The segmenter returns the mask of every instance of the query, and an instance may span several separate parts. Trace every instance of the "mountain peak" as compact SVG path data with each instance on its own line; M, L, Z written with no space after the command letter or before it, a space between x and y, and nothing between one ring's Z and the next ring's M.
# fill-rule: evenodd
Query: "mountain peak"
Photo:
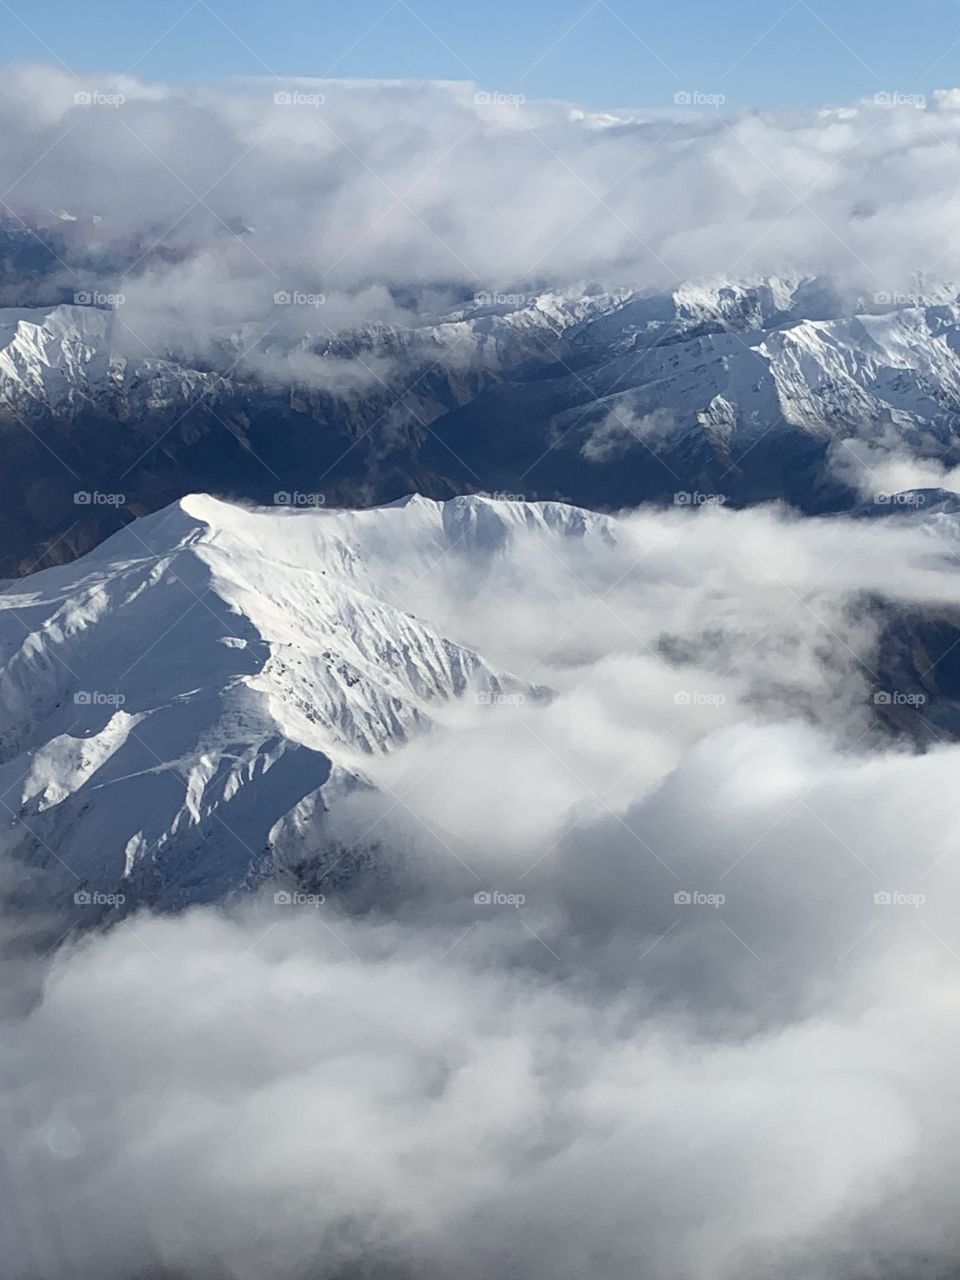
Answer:
M0 704L5 708L0 788L16 801L17 816L0 838L0 848L58 875L46 852L70 839L72 872L83 879L162 906L215 898L278 871L283 850L319 836L328 804L345 790L371 785L371 762L429 727L456 702L472 714L507 695L539 700L547 692L492 666L482 656L411 610L406 597L443 562L448 569L490 555L514 529L567 537L577 520L550 524L524 505L471 498L441 504L420 498L360 512L239 507L204 494L193 494L129 526L74 564L39 572L0 596ZM496 526L499 541L461 534Z

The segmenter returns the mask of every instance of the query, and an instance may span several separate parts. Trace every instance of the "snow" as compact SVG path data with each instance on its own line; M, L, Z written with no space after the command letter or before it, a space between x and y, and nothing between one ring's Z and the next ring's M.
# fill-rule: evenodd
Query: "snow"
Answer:
M171 361L156 359L129 360L120 350L113 311L91 305L62 305L43 309L0 308L0 407L17 412L32 413L45 410L68 417L90 406L91 400L104 402L125 412L140 407L176 406L206 391L216 391L225 385L219 377L183 367Z
M910 436L930 432L946 441L960 411L960 312L955 293L943 288L930 305L885 306L845 303L826 282L797 276L751 282L687 282L669 294L651 295L572 289L531 294L478 294L476 302L444 315L425 316L413 327L375 326L330 340L329 335L300 335L295 346L343 358L357 342L371 355L450 362L453 369L506 371L562 362L579 371L570 378L570 409L557 412L558 433L583 418L585 389L596 397L591 412L642 416L666 409L676 418L680 442L719 431L727 448L747 447L763 432L796 430L826 438L896 426ZM232 380L166 360L129 358L123 351L115 313L93 306L60 306L38 310L0 309L0 409L73 417L98 402L125 420L231 392ZM556 395L553 383L542 394Z
M318 829L331 798L370 784L371 762L429 728L452 702L489 703L491 694L522 692L532 699L548 695L502 671L404 607L404 592L448 557L470 555L493 561L506 540L516 536L612 538L614 521L556 504L526 504L471 497L440 503L417 497L368 511L243 508L199 493L129 525L73 565L43 571L0 592L0 706L4 707L0 793L6 825L0 848L57 875L71 892L81 885L169 906L219 898L280 870L282 859L301 855L303 831Z

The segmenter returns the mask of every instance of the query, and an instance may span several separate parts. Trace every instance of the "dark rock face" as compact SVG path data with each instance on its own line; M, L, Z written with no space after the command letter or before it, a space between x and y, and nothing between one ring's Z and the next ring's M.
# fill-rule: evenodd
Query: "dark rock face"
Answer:
M720 288L714 298L594 296L559 302L549 294L513 311L466 306L427 323L412 307L408 328L373 324L329 337L305 336L296 350L321 369L349 368L351 389L253 378L225 347L222 365L197 368L183 355L138 363L114 349L109 320L88 308L60 308L53 368L34 355L32 329L0 376L0 574L16 575L81 555L125 522L197 491L262 504L288 494L291 505L367 506L417 492L439 499L475 491L560 501L607 512L644 503L692 505L715 500L735 507L780 500L808 515L841 512L880 517L953 510L957 500L930 489L860 503L840 441L884 446L953 467L960 460L960 306L908 308L888 316L839 316L837 304L809 283L794 286L789 305L767 288ZM6 259L26 272L25 253L42 254L37 244L8 250ZM291 350L265 342L257 356L283 364Z
M923 610L910 614L892 609L889 605L882 611L883 629L876 670L873 704L878 723L888 732L924 749L960 739L960 609L944 613Z
M278 494L290 494L292 503L321 502L329 506L366 506L391 501L415 491L439 500L470 492L503 492L533 500L557 500L608 512L646 502L672 504L676 494L717 495L733 506L781 499L805 512L843 510L853 502L853 494L830 477L826 464L827 442L799 433L770 432L742 457L702 433L650 449L638 444L624 455L593 462L582 455L583 433L558 431L555 418L571 410L571 395L584 395L570 377L490 384L489 376L466 388L434 369L428 379L409 373L389 394L381 388L348 405L331 397L244 388L215 401L132 419L96 405L68 420L42 412L29 421L0 417L4 466L0 469L0 575L14 576L70 560L87 551L132 518L158 509L193 491L270 505Z

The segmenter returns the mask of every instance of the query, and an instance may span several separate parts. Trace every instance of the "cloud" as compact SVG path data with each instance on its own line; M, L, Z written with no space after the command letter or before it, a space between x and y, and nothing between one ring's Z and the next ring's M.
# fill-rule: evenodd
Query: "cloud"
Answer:
M371 867L367 881L320 880L324 904L260 902L157 919L144 915L65 946L38 965L10 959L1 1057L6 1190L0 1215L13 1280L129 1280L146 1274L216 1280L479 1277L709 1280L786 1273L809 1280L952 1270L960 1179L953 1021L957 998L955 747L933 737L922 755L880 733L873 706L889 618L944 612L957 593L950 551L922 528L708 510L633 514L610 539L506 542L492 557L457 556L403 589L404 603L502 666L551 688L551 701L451 708L431 736L365 766L380 792L358 795L303 839L363 845ZM673 111L593 117L561 103L478 104L471 85L308 82L176 88L107 77L93 83L35 66L0 75L0 170L9 227L57 225L62 258L4 285L4 301L24 305L92 286L123 293L117 337L135 355L173 350L259 375L354 390L358 371L335 347L338 330L435 318L483 291L552 286L651 291L690 277L822 274L868 296L906 291L920 269L960 279L954 236L959 116L949 94L926 107L869 104L793 116ZM849 460L866 493L956 478L861 447ZM670 422L625 414L601 418L584 449L602 460ZM455 320L437 340L437 355L460 359ZM22 952L24 926L10 921L3 933Z
M226 345L236 358L269 329L273 343L326 340L343 327L431 317L482 290L601 286L620 291L664 289L686 279L751 278L770 273L819 274L869 297L910 289L917 271L947 280L960 278L950 191L958 189L956 139L960 118L948 93L925 106L865 104L804 114L720 114L683 107L596 117L561 102L488 103L469 84L251 81L196 88L144 84L126 76L79 80L50 67L26 67L0 73L0 178L11 228L44 223L57 229L59 254L25 290L6 282L5 300L20 304L92 287L125 294L122 317L131 351L178 349L211 359ZM277 307L274 296L296 290L325 304Z
M640 446L655 452L666 440L676 425L675 413L668 409L658 409L649 414L640 415L628 407L623 412L613 408L604 414L600 421L591 427L589 435L581 447L581 453L587 461L601 463L623 455Z
M884 502L892 496L914 489L936 488L960 492L960 467L948 467L935 459L915 457L905 451L903 441L892 432L881 432L872 440L847 439L831 447L829 461L832 470L867 502Z
M580 1280L585 1275L703 1280L785 1273L815 1280L949 1272L957 1251L958 1105L952 1013L957 1003L957 817L952 797L960 747L938 742L921 755L879 734L868 709L881 636L871 598L892 609L939 610L956 595L951 554L916 525L787 518L772 510L731 511L639 512L586 537L520 536L455 551L412 585L399 571L423 550L398 540L382 548L381 572L417 611L509 668L553 687L552 701L453 705L434 733L365 766L380 789L338 809L324 838L365 839L369 871L358 886L332 874L311 887L326 900L260 901L154 919L146 913L66 945L39 965L8 965L16 1001L3 1020L2 1079L6 1193L0 1200L7 1273L18 1280L131 1280L142 1275L221 1280L527 1275L532 1280Z

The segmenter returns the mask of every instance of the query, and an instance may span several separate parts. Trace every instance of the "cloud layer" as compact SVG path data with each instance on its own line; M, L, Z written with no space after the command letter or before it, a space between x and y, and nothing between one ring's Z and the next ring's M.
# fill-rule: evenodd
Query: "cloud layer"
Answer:
M618 542L521 538L492 559L453 554L427 578L397 592L489 656L556 689L553 703L456 708L434 736L370 767L383 792L341 811L340 839L365 839L376 869L372 888L326 879L323 904L263 902L160 919L139 916L10 975L21 1005L5 1017L1 1053L6 1191L0 1201L8 1274L19 1279L126 1280L143 1275L225 1280L522 1275L534 1280L720 1278L948 1275L957 1251L958 1108L954 1022L958 980L956 746L937 742L923 755L879 737L868 713L879 632L869 601L942 611L956 595L952 542L941 526L791 519L715 509L629 516Z
M726 114L692 107L600 117L562 103L502 101L467 84L331 82L248 82L209 88L174 88L109 77L82 83L55 68L27 67L0 74L0 192L11 226L52 219L68 245L47 284L122 294L132 350L214 349L214 334L252 343L269 329L276 343L347 326L409 318L410 288L421 316L481 290L597 284L615 289L666 289L681 280L798 272L826 275L870 295L907 296L919 271L940 279L960 279L955 200L960 174L960 119L955 94L945 93L923 107L895 99L796 115ZM275 306L274 294L296 292L324 303ZM5 288L6 301L24 301L28 293L11 282Z

